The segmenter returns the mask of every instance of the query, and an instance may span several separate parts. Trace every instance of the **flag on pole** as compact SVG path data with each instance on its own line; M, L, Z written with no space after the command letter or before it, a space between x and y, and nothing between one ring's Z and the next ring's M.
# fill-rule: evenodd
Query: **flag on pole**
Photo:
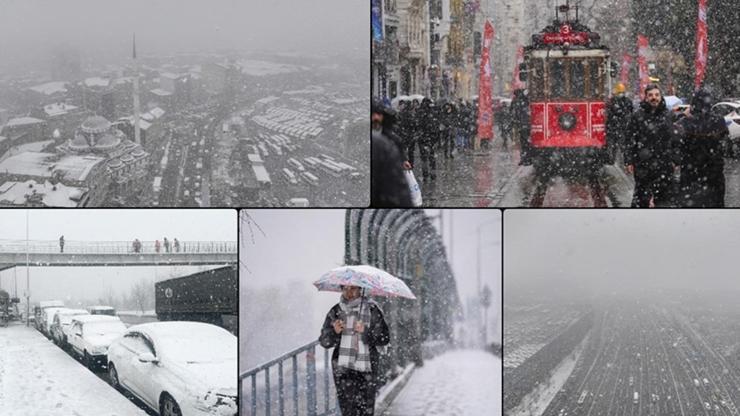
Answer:
M480 139L491 140L493 137L493 120L491 88L492 71L490 61L490 48L494 34L494 28L490 21L486 20L484 27L483 45L481 56L479 86L479 94L477 128L477 137Z
M638 58L639 80L639 94L641 98L644 98L644 90L649 83L649 76L647 62L647 49L649 44L646 36L642 35L638 35Z
M521 81L519 76L520 72L519 70L520 64L522 64L524 59L524 55L523 46L518 46L514 70L513 76L512 87L512 91L525 88L525 84Z
M695 89L698 89L702 84L704 78L707 61L708 49L708 43L706 17L706 0L699 0L696 35L695 79Z
M624 53L623 56L621 69L620 74L620 82L625 86L626 90L631 91L629 85L629 72L632 59L631 55Z
M382 13L381 4L381 0L372 0L371 5L371 18L372 24L373 40L378 41L383 41L382 21L381 17Z

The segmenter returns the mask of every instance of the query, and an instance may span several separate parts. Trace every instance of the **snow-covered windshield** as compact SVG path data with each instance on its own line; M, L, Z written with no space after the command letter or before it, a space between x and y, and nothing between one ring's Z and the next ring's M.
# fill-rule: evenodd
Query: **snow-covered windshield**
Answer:
M177 337L167 337L158 339L156 343L158 355L163 354L177 362L190 363L216 363L237 359L237 341L236 337L228 333L205 333L196 332L191 334L182 334Z
M125 332L126 328L124 324L121 322L110 321L112 322L89 322L84 325L84 332L85 336L96 335L119 334Z

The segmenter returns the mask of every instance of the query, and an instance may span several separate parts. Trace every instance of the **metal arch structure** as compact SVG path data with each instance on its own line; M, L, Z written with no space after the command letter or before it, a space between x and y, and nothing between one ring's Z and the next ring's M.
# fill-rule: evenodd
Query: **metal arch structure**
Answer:
M416 301L397 298L377 299L391 328L391 343L388 364L390 374L396 368L412 363L422 364L422 343L429 341L452 341L454 318L461 315L461 305L451 267L447 260L443 241L429 217L420 209L348 209L345 216L345 265L367 264L385 270L404 281L418 297Z

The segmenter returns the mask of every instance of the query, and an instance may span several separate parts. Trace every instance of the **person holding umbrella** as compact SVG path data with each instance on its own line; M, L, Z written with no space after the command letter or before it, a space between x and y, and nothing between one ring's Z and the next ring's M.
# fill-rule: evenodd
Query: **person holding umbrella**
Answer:
M370 266L346 266L331 270L313 284L320 290L341 291L340 302L330 309L326 316L319 339L320 344L325 348L334 348L332 355L332 368L340 408L343 416L370 416L374 415L375 397L378 387L380 353L377 348L387 345L390 341L389 329L379 305L365 295L384 296L400 296L415 300L415 297L403 282L384 271Z

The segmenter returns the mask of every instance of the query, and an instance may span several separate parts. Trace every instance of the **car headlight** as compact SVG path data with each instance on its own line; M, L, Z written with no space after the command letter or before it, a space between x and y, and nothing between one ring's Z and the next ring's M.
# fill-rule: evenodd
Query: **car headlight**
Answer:
M205 395L197 397L196 403L198 408L211 412L215 415L229 416L234 415L238 412L237 401L237 397L223 394L212 391L208 391Z
M94 346L92 349L92 353L95 354L107 354L107 347L105 346Z

